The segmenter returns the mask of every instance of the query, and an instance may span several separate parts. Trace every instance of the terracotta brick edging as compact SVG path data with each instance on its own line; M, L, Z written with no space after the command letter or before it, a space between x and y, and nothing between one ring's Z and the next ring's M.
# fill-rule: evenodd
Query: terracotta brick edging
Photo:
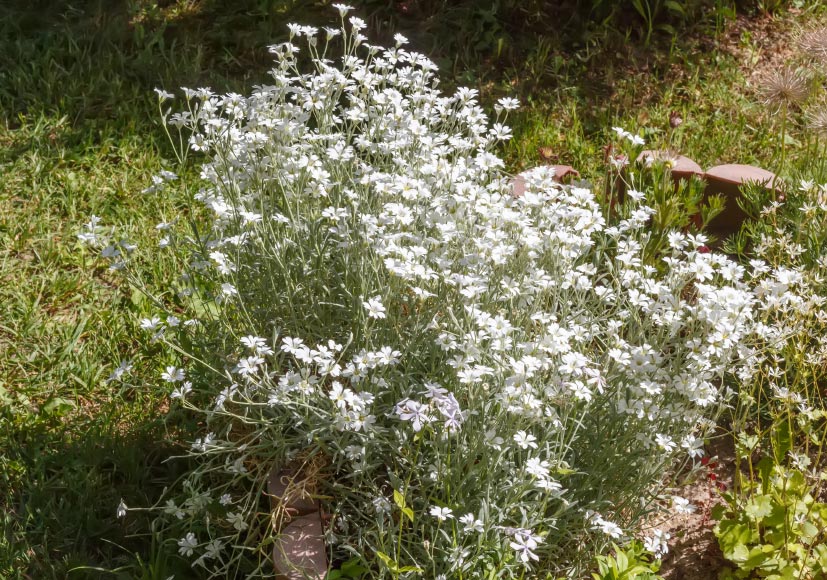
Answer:
M775 188L777 177L773 172L756 166L741 164L724 164L715 166L704 171L700 165L689 157L664 150L644 150L638 156L636 162L647 164L657 161L669 161L671 175L676 184L681 180L687 180L695 176L705 181L704 200L712 195L721 194L725 200L725 210L708 224L708 231L721 239L738 231L747 217L737 202L742 186L748 183L757 183L768 188ZM579 172L569 165L552 165L555 171L554 181L561 183L572 176L579 177ZM521 197L525 191L525 180L522 174L517 174L512 181L512 192L515 197Z

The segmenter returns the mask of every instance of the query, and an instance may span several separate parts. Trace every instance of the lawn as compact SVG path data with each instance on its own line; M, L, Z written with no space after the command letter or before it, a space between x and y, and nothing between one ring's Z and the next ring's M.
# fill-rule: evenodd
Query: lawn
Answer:
M141 193L160 169L172 166L173 154L160 123L155 88L212 86L216 91L248 92L251 86L266 81L270 58L265 47L284 38L286 22L324 22L324 2L248 2L236 3L180 1L159 8L151 2L5 2L0 22L0 500L4 528L0 540L0 578L165 578L186 568L163 548L140 513L124 521L114 516L121 499L129 506L150 505L186 471L186 461L166 461L186 448L199 425L191 415L169 409L168 388L158 382L158 348L139 340L139 320L154 313L151 303L93 257L76 236L93 214L114 225L140 246L157 246L160 236L155 225L175 215L181 207L183 184L166 197ZM730 20L701 22L675 38L657 34L651 46L625 42L617 30L582 47L560 46L554 38L543 39L522 64L467 66L462 60L445 58L444 84L452 85L451 75L480 89L486 107L502 96L518 95L525 107L513 120L515 137L502 151L514 173L544 162L537 150L590 176L602 176L604 151L614 125L641 132L651 144L675 147L706 167L721 163L748 163L779 169L779 121L755 94L762 73L778 67L788 56L794 33L821 21L821 7L812 6L773 16L759 14ZM791 172L809 167L809 143L796 128L787 139ZM142 274L149 287L176 270L171 259L161 258ZM109 380L124 359L134 367L129 380ZM684 120L676 130L668 129L673 111ZM196 171L180 176L185 185L197 183ZM803 121L803 113L794 110L793 120Z

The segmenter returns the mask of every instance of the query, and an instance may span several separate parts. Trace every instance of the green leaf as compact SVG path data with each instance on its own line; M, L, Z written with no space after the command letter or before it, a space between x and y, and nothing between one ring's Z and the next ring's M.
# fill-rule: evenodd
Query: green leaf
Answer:
M747 557L740 566L743 569L749 571L759 567L770 559L771 555L764 550L764 546L754 546L748 553ZM773 552L776 549L772 546L769 546Z
M771 475L774 465L773 460L769 457L764 457L758 462L757 467L762 486L762 493L766 495L769 490Z
M773 507L771 514L765 517L763 523L769 528L775 528L780 529L782 534L785 533L784 527L787 516L787 509L782 505L775 504Z
M394 502L400 509L404 510L406 506L406 501L404 496L398 491L394 489L393 494Z
M759 440L757 435L753 434L747 434L742 432L738 434L736 443L739 453L745 456L752 452L757 447Z
M817 537L819 533L819 529L812 523L808 521L804 521L801 525L801 530L800 537L802 541L808 544L812 542Z
M796 147L800 147L801 145L801 141L795 138L788 134L786 134L784 140L784 145L790 145Z
M759 495L748 502L744 509L744 511L751 520L759 522L772 513L772 497L765 495Z
M406 507L401 510L404 516L405 515L413 524L414 520L414 513L412 509Z
M141 307L147 300L146 295L142 291L137 288L133 288L131 292L130 300L133 305L137 307Z
M392 573L397 572L398 568L398 564L392 558L380 551L377 551L376 554L382 562Z
M818 563L821 567L823 573L827 573L827 545L823 544L820 544L814 547L813 551Z
M752 524L742 523L730 520L723 520L716 526L717 530L716 534L719 540L719 544L724 555L727 559L737 563L745 561L749 555L749 551L746 546L758 543L759 537L757 532Z
M736 544L731 551L727 555L725 552L725 556L730 560L744 567L750 556L750 552L747 547L743 544Z
M629 566L629 561L626 555L621 549L614 545L616 553L615 557L617 562L618 571L622 572L626 571Z
M43 411L48 414L61 415L65 414L76 408L76 403L67 399L56 397L45 404L43 408Z
M809 495L809 486L802 473L798 471L794 470L789 472L785 482L778 489L783 489L786 493L787 497L794 496L802 498L806 501L811 501L812 499Z
M792 438L789 423L785 421L782 421L775 426L772 433L773 453L777 464L782 464L784 459L789 451L792 449Z
M727 510L726 506L720 504L716 504L711 510L710 514L712 519L719 521L723 520L726 514Z
M358 559L354 559L342 564L341 568L342 572L346 574L349 578L358 578L370 571L365 567L360 564Z

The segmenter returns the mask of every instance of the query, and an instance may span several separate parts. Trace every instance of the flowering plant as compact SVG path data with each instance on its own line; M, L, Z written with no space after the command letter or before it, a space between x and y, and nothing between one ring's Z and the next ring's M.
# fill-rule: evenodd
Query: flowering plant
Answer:
M446 97L437 90L433 62L404 48L404 37L388 50L367 44L363 22L338 5L344 23L339 30L291 26L292 41L271 48L276 60L271 82L246 96L185 89L187 111L164 114L166 126L207 158L201 168L203 187L194 195L189 230L165 222L162 246L188 265L165 303L170 312L141 323L153 339L168 347L158 372L176 403L203 415L205 431L190 448L198 467L156 507L177 535L179 554L210 577L273 575L267 552L286 521L266 501L267 482L273 467L290 469L303 497L320 501L326 514L325 536L332 565L357 558L373 577L521 578L538 570L552 574L581 573L595 551L634 532L636 523L651 509L666 467L678 452L700 457L703 433L722 402L721 379L752 353L744 343L753 331L754 294L743 280L744 270L718 254L703 252L704 237L671 232L662 269L644 260L651 214L644 192L631 191L610 224L590 190L558 185L547 167L527 172L525 193L517 199L493 147L511 134L503 122L516 101L502 99L492 126L469 88ZM108 244L108 234L91 221L84 239L106 246L104 254L128 273L142 251ZM300 71L298 38L303 38L313 69ZM151 189L162 192L175 176L161 175ZM331 61L336 41L345 55Z

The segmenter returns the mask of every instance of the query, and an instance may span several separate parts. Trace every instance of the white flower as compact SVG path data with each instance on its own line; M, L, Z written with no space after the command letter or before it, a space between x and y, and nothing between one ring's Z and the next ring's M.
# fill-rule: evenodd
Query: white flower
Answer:
M429 423L434 419L427 413L428 407L415 401L407 400L397 404L396 411L402 421L411 421L414 431L419 432L425 424Z
M237 474L242 474L248 471L244 464L244 457L239 457L231 464L228 463L227 472Z
M265 362L264 359L257 355L253 355L241 359L237 364L234 371L242 376L247 377L254 375L259 372L259 366Z
M705 453L703 446L703 439L695 437L696 436L690 434L684 437L681 442L681 447L685 449L691 458L703 457Z
M172 399L179 398L184 399L188 393L192 391L192 383L189 381L185 381L180 387L176 387L171 393L170 396Z
M107 384L108 383L122 379L124 375L132 371L133 366L131 360L122 360L119 365L110 375L107 380Z
M194 549L198 546L198 542L196 536L191 532L186 534L184 538L178 540L179 552L182 556L192 556Z
M624 138L629 138L633 135L621 127L614 126L616 127L612 127L612 129L619 137Z
M244 516L240 513L229 512L226 517L227 522L231 524L236 530L241 531L248 529L248 524L244 520Z
M363 303L363 307L367 310L368 316L372 318L381 319L386 318L385 309L379 296L376 296Z
M486 444L496 450L500 450L504 442L503 438L497 435L496 431L492 429L493 430L486 431L485 436L485 440Z
M668 553L668 541L671 537L670 534L657 529L653 531L653 535L645 538L644 541L644 545L645 549L653 554L657 557L659 557Z
M185 371L181 369L174 366L167 366L165 372L162 373L161 377L164 381L173 383L183 381L185 378Z
M563 490L562 485L558 482L553 479L549 478L540 478L535 482L535 486L546 491L554 493L562 492Z
M538 478L546 478L549 474L549 462L542 460L539 458L529 458L526 463L526 472Z
M301 25L294 23L288 23L287 26L289 31L289 35L291 39L296 36L301 36L303 29Z
M180 520L185 517L186 513L175 504L174 500L170 499L171 500L167 500L165 507L163 509L165 514L173 516Z
M605 534L613 538L617 539L621 537L623 533L621 528L618 525L595 514L593 517L593 527L601 531Z
M495 123L490 130L490 133L493 139L500 141L505 141L511 139L513 135L510 128L500 123Z
M472 532L482 533L484 530L484 525L482 521L478 519L471 513L467 513L459 518L459 522L464 525L463 531L468 532Z
M537 441L536 437L526 432L521 430L516 433L513 437L513 439L520 448L525 450L531 448L536 449L538 448Z
M287 353L292 354L296 352L301 348L303 344L303 340L299 338L285 337L282 340L281 350Z
M391 513L392 507L390 502L385 497L379 496L372 500L372 502L374 509L377 514L382 514L386 515Z
M220 497L219 501L220 505L225 506L232 504L233 502L231 495L229 493L225 493Z
M672 496L672 505L673 509L676 513L683 514L690 514L696 512L696 507L691 504L688 500L682 497L678 496Z
M270 354L273 352L267 344L267 340L263 338L251 335L241 337L240 342L246 347L253 350L259 355L266 354Z
M150 331L155 331L161 324L161 319L156 316L149 319L145 318L140 321L140 328Z
M164 90L157 88L153 89L157 93L159 101L165 101L165 100L174 98L174 95Z
M450 504L476 510L457 519L463 534L502 533L500 548L516 550L513 560L527 565L539 559L540 537L525 529L500 527L504 517L545 530L560 524L545 502L564 503L562 485L552 478L561 456L546 454L590 429L626 425L629 453L610 454L596 470L612 473L619 462L632 471L679 445L695 456L701 451L699 420L725 399L714 377L757 372L751 336L761 318L760 340L782 339L765 315L793 311L811 314L823 305L799 296L809 282L798 269L728 265L730 260L698 247L704 238L673 232L656 269L649 257L652 187L629 188L627 211L605 218L598 195L585 188L561 186L548 166L524 172L525 194L515 199L495 142L513 135L503 119L520 104L511 97L496 102L497 118L490 122L478 101L479 90L461 89L448 96L437 90L434 63L404 48L404 37L388 50L368 44L350 6L338 4L343 40L322 48L316 28L290 24L290 35L311 50L299 60L300 47L288 42L271 48L276 61L271 78L248 96L187 89L188 112L169 115L168 123L185 131L191 147L204 152L194 214L208 217L197 235L169 235L189 274L177 273L168 286L195 305L206 304L203 324L232 330L217 338L219 379L203 402L205 424L214 411L223 415L220 438L212 434L192 443L196 476L209 475L216 500L246 468L253 470L255 450L239 450L246 434L290 424L290 436L271 441L292 462L296 451L318 440L330 443L345 474L373 482L382 465L398 454L399 478L438 486L463 464L480 478L504 460L524 495L508 514L511 483L494 481L486 498L463 497L474 490L451 486ZM190 528L205 538L202 560L215 551L207 542L253 524L248 505L225 494L217 517L209 497L171 507L171 521L181 513L207 525ZM459 544L442 551L445 576L472 576L487 555ZM127 251L95 220L79 231L113 260L126 259ZM435 526L454 517L448 508L430 508L439 496L416 497L423 518ZM165 374L173 398L183 398L192 388L183 371L171 366ZM581 525L601 531L571 538L576 544L589 535L623 537L621 527L600 517ZM356 521L337 517L336 539L360 547ZM141 323L159 339L175 325L175 318ZM615 130L627 154L644 139L619 127ZM185 214L166 216L157 238L177 229ZM386 498L376 499L377 525L394 514ZM161 171L148 185L158 192L169 188L173 178ZM564 482L588 487L591 473ZM373 512L369 494L363 494L364 511ZM762 285L752 287L755 272Z
M209 433L203 438L197 438L191 446L193 450L201 452L205 452L209 446L210 446L214 443L215 437L214 433Z
M641 137L637 135L630 135L628 138L630 142L631 142L635 145L641 146L645 144L645 140Z
M354 445L350 445L345 448L345 453L348 459L348 460L356 462L360 460L364 457L366 449L364 446Z
M117 517L120 518L125 517L127 513L127 509L128 509L123 499L122 498L117 508L116 513Z
M118 258L121 254L120 250L113 245L109 245L104 248L101 252L101 256L104 258L111 259Z
M439 521L442 522L455 517L451 514L453 513L451 508L434 506L430 508L429 513Z
M677 446L673 439L667 435L661 434L656 434L655 439L657 445L663 450L668 453L670 453L675 450Z
M340 16L342 17L346 16L348 12L354 10L352 6L340 3L335 3L331 6L338 10Z
M513 549L517 552L518 559L523 563L527 563L531 560L539 561L539 557L533 551L538 547L538 543L541 541L539 537L522 531L518 531L509 545Z
M218 557L223 547L223 543L218 539L214 539L207 544L204 549L204 553L202 557L209 559Z
M518 100L514 98L510 97L505 97L498 100L497 104L502 110L509 111L519 108L520 104Z

